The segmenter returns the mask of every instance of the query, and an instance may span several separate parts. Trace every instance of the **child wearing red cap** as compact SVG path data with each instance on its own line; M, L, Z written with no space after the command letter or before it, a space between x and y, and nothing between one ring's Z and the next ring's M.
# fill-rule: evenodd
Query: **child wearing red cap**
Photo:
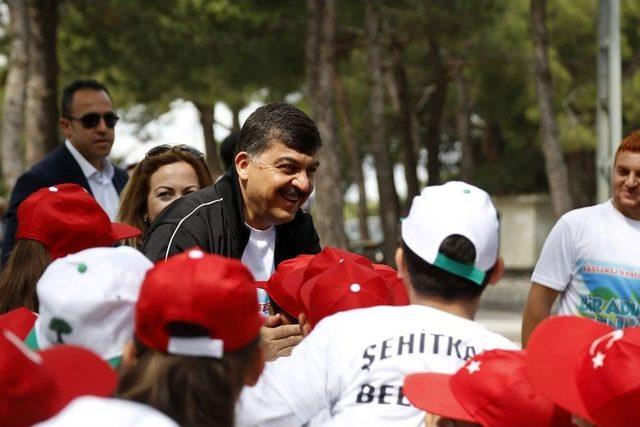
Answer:
M6 330L0 330L0 422L3 427L26 427L47 419L53 416L75 397L86 395L108 396L115 390L117 382L117 375L109 366L96 355L87 350L73 346L62 345L36 353L28 349L17 336Z
M471 359L453 375L430 372L414 374L407 376L404 383L404 392L410 402L416 406L441 417L438 425L442 425L446 422L456 426L461 424L484 427L574 427L570 413L557 406L550 400L537 393L529 380L525 367L525 355L523 351L501 350L491 350L480 354Z
M117 393L120 397L149 405L161 411L183 426L205 425L230 427L234 425L234 405L244 385L256 383L264 365L259 336L264 317L259 314L255 283L249 270L238 260L206 254L196 248L159 263L149 271L143 283L136 308L134 343L125 350L123 361L124 370Z
M596 425L600 427L623 427L640 425L640 371L637 364L640 359L640 328L634 327L615 329L605 324L590 319L574 316L558 316L545 319L533 331L527 345L526 365L530 380L539 393L574 414L582 425Z
M0 276L0 314L22 306L34 311L38 311L38 303L35 291L35 285L47 266L55 259L93 247L112 246L120 240L140 235L140 230L124 224L112 223L106 213L92 196L83 188L76 184L62 184L38 190L22 202L18 210L18 228L15 236L17 241Z

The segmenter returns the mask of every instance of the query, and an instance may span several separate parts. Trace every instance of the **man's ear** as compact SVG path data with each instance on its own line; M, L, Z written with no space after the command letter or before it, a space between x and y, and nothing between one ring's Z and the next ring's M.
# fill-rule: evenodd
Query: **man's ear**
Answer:
M504 263L502 257L498 256L491 273L488 284L494 285L498 283L501 279L503 277L505 268Z
M69 139L70 133L71 120L68 119L63 117L60 117L59 122L60 127L66 139Z
M128 369L133 366L137 363L137 356L135 346L133 341L129 341L123 346L122 356L121 369Z
M257 383L265 365L265 361L263 351L261 346L257 346L252 357L248 368L245 374L244 383L248 386L253 386Z
M236 156L234 160L234 164L238 175L240 179L244 180L248 179L248 168L250 160L247 152L241 150Z
M398 247L395 254L395 261L397 266L397 270L399 278L403 279L406 283L408 279L408 271L404 259L404 252L402 247Z
M401 278L409 296L409 300L413 302L415 298L408 269L404 259L404 252L401 246L396 250L395 261L397 266L397 270L399 278Z
M298 317L298 321L301 333L303 337L305 337L311 332L312 328L312 327L306 316L302 311Z

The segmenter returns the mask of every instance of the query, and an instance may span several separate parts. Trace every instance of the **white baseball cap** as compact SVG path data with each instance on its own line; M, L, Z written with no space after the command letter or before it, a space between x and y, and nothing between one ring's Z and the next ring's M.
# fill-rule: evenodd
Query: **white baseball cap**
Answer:
M27 345L33 349L45 349L58 344L72 344L90 349L115 367L119 364L124 344L132 339L133 334L135 306L142 282L147 272L153 265L143 254L127 245L115 248L92 248L59 259L50 264L37 283L37 293L39 301L39 316L31 332L25 341Z
M467 183L455 181L451 181L442 185L425 187L419 196L414 197L409 214L402 224L402 238L405 244L423 260L448 272L480 284L484 281L487 271L493 267L497 260L499 241L499 224L497 212L486 192ZM457 262L439 252L440 244L450 235L461 235L470 240L475 247L476 257L473 265Z
M83 427L88 426L101 427L178 427L177 423L159 411L149 406L136 402L112 398L102 398L90 396L75 399L54 417L46 421L36 424L37 427Z

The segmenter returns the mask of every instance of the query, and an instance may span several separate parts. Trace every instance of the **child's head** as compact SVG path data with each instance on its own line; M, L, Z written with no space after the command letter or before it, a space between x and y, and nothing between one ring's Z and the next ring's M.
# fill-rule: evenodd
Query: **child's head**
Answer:
M131 247L122 246L115 248L93 248L56 260L50 265L37 283L37 292L40 303L40 315L26 341L31 348L47 348L60 344L73 344L91 349L114 366L119 365L123 347L132 338L135 306L145 274L153 265L145 256Z
M89 351L78 347L62 345L36 353L27 348L17 336L3 328L0 332L0 394L0 418L4 427L25 427L52 417L75 397L86 395L108 396L113 393L117 382L117 375L109 366L96 355Z
M21 203L17 213L18 223L16 234L16 242L0 278L0 314L24 305L32 311L39 311L38 302L35 292L35 284L49 264L54 260L88 248L112 246L120 240L139 235L141 230L123 224L112 223L106 213L92 196L83 188L76 184L62 184L37 190Z
M263 318L259 313L256 295L256 286L251 274L240 261L215 255L207 255L196 248L157 264L146 276L136 308L135 335L134 343L125 353L125 368L119 388L119 396L155 407L182 425L209 425L232 426L235 402L243 386L256 383L264 365L259 339Z
M408 217L402 222L402 247L398 252L396 260L410 283L410 288L414 296L438 298L446 300L475 300L480 296L488 283L495 283L502 274L502 262L498 256L499 236L499 222L497 212L486 192L469 184L452 181L443 185L426 187L413 201Z

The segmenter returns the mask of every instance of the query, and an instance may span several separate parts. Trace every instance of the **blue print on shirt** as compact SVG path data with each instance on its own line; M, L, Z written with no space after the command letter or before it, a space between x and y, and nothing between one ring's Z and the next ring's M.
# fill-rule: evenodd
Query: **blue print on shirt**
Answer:
M579 260L578 267L578 273L588 290L589 295L581 295L579 313L583 316L608 324L613 327L618 328L640 325L640 267L620 264L615 264L593 260Z

